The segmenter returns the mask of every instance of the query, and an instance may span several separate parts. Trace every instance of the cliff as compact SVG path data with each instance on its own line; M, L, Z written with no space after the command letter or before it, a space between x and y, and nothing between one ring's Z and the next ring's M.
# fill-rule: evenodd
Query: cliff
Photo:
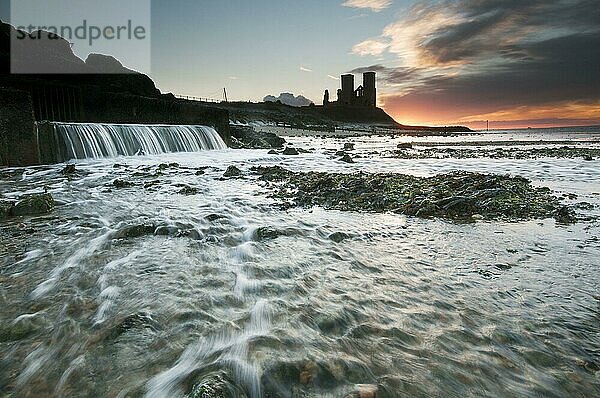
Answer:
M0 86L9 87L18 87L29 86L44 83L65 84L75 86L91 86L103 92L121 93L151 97L160 97L161 93L149 77L141 73L125 68L119 61L112 57L98 54L91 54L85 61L79 58L74 54L68 41L56 36L50 38L48 32L39 31L33 33L41 38L34 40L15 40L11 47L11 35L17 32L15 28L10 25L0 21ZM11 62L15 70L19 74L11 74ZM41 71L46 73L37 73Z

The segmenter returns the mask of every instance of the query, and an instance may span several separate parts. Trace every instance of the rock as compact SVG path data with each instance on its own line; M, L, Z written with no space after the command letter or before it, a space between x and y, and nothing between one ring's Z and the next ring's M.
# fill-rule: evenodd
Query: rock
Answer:
M238 387L232 382L229 374L225 371L221 370L208 375L203 375L200 381L193 383L193 386L190 392L184 398L223 398L247 396L245 392L240 391L240 387Z
M286 147L282 154L288 156L292 156L299 155L299 151L292 147Z
M43 326L43 318L38 314L33 314L31 315L25 315L18 318L12 322L4 322L0 327L0 343L13 342L23 340L39 331Z
M253 235L255 241L262 241L274 239L280 236L282 234L277 229L270 227L260 227L255 230L255 231Z
M472 198L461 196L450 196L452 197L445 198L434 203L437 208L441 208L445 214L452 216L463 217L470 217L474 214L477 214L478 209L476 203Z
M120 189L125 188L132 187L134 184L128 181L127 181L120 179L115 179L112 184L115 188Z
M61 171L60 173L63 175L67 176L75 174L77 172L76 168L74 164L67 164Z
M132 314L115 320L108 329L105 329L96 340L112 341L131 330L135 329L140 330L145 329L153 331L157 331L160 329L160 325L154 320L150 314L142 312Z
M144 184L144 188L147 189L157 186L161 184L160 180L151 180L153 181L149 181Z
M584 161L592 161L595 159L590 155L584 155L583 158Z
M172 226L161 226L157 227L154 233L158 236L175 236L179 234L181 232L179 228L171 225Z
M559 208L555 210L554 215L554 217L559 224L570 224L576 221L576 217L572 209L571 209L567 206L560 206Z
M152 224L143 224L141 225L136 225L128 226L121 228L112 235L112 239L116 239L135 238L148 235L154 235L156 228L156 226Z
M345 398L376 398L378 389L378 387L374 385L356 385L356 390L352 393L346 396Z
M199 189L195 187L187 186L185 186L178 192L179 194L187 196L197 195L199 193Z
M273 155L278 155L279 153L278 151L274 150L270 150L269 149L268 154Z
M336 232L329 235L329 239L336 243L340 243L350 237L348 234L341 232Z
M349 154L346 154L339 159L339 160L346 163L355 163L354 161Z
M217 220L226 218L226 216L224 215L214 213L207 215L205 218L207 221L212 222Z
M426 198L419 204L414 215L421 218L428 218L434 216L439 210L438 206L430 200Z
M376 398L376 395L378 390L377 386L373 385L358 385L358 392L359 398Z
M316 376L318 372L318 368L316 364L313 362L307 362L302 369L299 375L299 382L304 385L308 385L309 384L313 381Z
M12 209L11 214L15 216L22 216L46 214L50 212L54 209L55 203L53 198L51 194L45 193L46 194L33 195L25 198L17 202Z
M355 144L353 143L345 143L344 146L343 150L346 151L353 151L355 148Z
M413 147L412 143L399 143L397 146L398 149L412 149Z
M166 170L172 168L178 168L181 166L177 163L168 163L170 164L162 163L164 164L159 164L158 169L162 171L162 170Z
M242 175L242 173L240 169L233 165L228 167L223 176L227 178L236 177L238 177Z
M231 142L231 147L235 149L274 149L281 148L285 145L286 141L282 138L273 133L259 132L255 131L253 127L243 126L230 126Z
M8 218L12 215L12 211L14 207L14 203L12 202L4 201L0 201L0 220L2 220Z

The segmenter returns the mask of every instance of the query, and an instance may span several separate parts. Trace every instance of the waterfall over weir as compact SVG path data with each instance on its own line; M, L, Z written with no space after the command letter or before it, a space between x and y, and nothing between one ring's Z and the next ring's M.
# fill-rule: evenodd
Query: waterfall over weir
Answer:
M136 154L148 155L175 152L195 152L205 150L215 150L228 148L219 135L212 127L200 126L170 125L129 125L107 124L52 123L54 152L58 162L74 159L96 158L138 155Z

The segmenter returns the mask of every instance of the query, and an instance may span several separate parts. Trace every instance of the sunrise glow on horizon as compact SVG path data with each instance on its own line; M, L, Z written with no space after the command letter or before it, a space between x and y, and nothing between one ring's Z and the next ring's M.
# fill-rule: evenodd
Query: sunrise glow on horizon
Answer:
M600 29L595 2L584 0L553 2L526 1L512 2L458 0L308 0L301 2L282 2L273 0L201 2L190 0L177 1L152 0L152 78L161 92L219 99L225 86L231 101L262 101L264 97L288 93L304 96L320 106L325 88L335 96L340 74L376 71L379 104L398 122L407 125L463 125L482 130L488 121L499 128L600 125ZM0 8L0 18L7 20L7 10Z

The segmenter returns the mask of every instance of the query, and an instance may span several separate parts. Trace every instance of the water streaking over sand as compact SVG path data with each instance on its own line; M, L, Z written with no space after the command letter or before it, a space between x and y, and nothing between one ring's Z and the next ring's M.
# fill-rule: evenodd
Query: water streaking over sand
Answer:
M575 199L564 199L600 206L600 170L598 160L570 159L402 159L380 156L415 137L384 138L375 136L354 138L353 164L341 163L335 154L349 139L302 137L289 138L297 146L315 150L298 156L269 155L266 150L223 150L76 161L75 175L60 175L64 165L1 170L0 194L7 199L47 189L59 206L50 215L0 223L0 370L0 396L141 397L209 396L223 390L226 396L269 396L344 397L355 392L377 390L377 397L416 396L592 396L600 394L600 297L600 226L596 220L561 226L551 219L520 222L480 222L464 224L390 214L330 211L318 208L281 211L248 170L255 165L280 165L293 171L396 172L425 176L456 170L517 174ZM243 178L221 178L229 165L240 167ZM589 216L599 216L598 207L581 210ZM572 145L597 146L593 133L590 142ZM331 239L339 231L346 239ZM555 139L580 141L579 137ZM133 184L115 184L115 179Z

